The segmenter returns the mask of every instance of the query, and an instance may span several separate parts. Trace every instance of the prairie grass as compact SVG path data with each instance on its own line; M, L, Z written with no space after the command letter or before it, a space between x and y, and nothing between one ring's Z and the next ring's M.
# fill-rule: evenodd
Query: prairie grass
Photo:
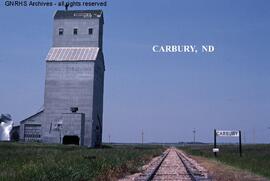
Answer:
M7 181L15 180L26 181L43 181L47 180L54 181L66 181L73 180L71 181L104 180L114 180L124 175L125 174L137 172L139 167L145 164L153 157L162 153L164 148L160 146L137 146L133 145L119 146L115 146L104 148L95 149L75 146L53 145L49 145L37 143L25 144L27 143L12 143L0 143L0 180Z

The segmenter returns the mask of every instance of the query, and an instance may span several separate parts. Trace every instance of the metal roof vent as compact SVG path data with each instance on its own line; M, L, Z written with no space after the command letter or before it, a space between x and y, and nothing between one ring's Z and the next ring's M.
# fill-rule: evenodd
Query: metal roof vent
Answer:
M72 113L76 113L78 111L78 107L71 107L70 109Z

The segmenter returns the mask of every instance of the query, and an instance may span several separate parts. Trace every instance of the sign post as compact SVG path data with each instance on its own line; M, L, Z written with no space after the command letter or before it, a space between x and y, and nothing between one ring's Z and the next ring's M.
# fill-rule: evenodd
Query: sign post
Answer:
M217 133L216 135L216 129L214 129L214 149L218 148L217 147L216 142L216 137ZM217 156L217 152L215 150L214 152L214 156L216 157Z
M242 156L242 147L241 134L241 130L239 130L239 152L241 158Z

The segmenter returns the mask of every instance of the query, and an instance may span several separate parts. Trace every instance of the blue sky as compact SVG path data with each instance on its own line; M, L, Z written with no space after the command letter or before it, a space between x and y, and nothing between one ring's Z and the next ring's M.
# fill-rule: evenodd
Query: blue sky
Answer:
M163 142L190 141L193 137L192 132L194 127L197 131L197 141L213 142L213 129L240 129L244 131L246 142L260 142L270 142L270 106L270 57L269 53L270 31L270 2L266 0L255 1L249 0L222 0L218 1L212 0L177 0L157 1L153 0L143 1L110 0L107 7L103 8L105 18L104 33L104 51L106 68L105 77L104 112L104 127L103 140L108 142L108 135L111 134L111 140L117 142L139 142L142 128L144 130L146 142L158 141ZM39 110L43 104L45 75L45 63L44 59L52 43L52 20L53 14L57 8L42 8L4 7L2 0L0 8L0 41L0 86L0 113L10 113L15 121L21 120ZM151 52L154 44L215 44L216 51L212 54L159 54Z

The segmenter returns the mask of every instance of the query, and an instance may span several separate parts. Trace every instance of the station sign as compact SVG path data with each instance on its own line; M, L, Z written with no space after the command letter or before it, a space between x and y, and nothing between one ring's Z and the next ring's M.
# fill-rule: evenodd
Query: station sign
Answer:
M218 151L219 153L219 149L217 147L217 137L237 137L239 140L239 153L241 158L242 154L242 147L241 134L241 130L218 130L214 129L214 146L213 151L216 158Z
M225 137L239 137L239 131L234 131L236 130L232 131L234 130L216 130L216 136Z

